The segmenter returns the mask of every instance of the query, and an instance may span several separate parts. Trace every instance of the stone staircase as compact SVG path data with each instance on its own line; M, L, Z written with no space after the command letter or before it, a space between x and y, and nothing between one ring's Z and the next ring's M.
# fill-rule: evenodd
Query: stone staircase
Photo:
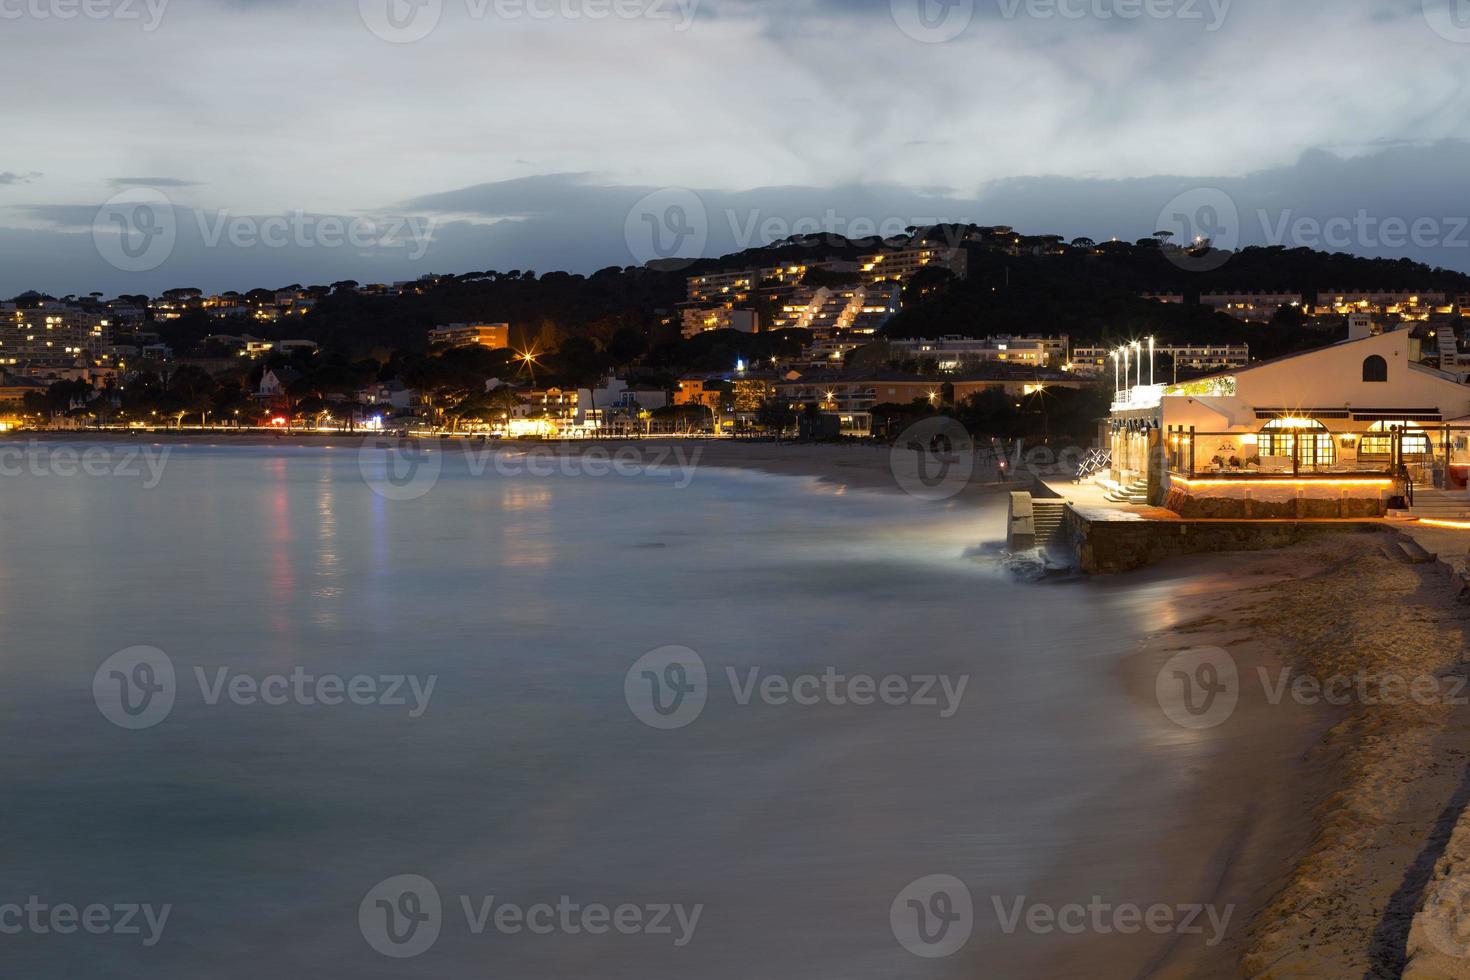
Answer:
M1061 500L1035 499L1033 503L1033 517L1037 547L1044 547L1060 539L1066 502Z
M1412 565L1429 564L1437 560L1438 556L1428 552L1415 541L1406 537L1401 537L1384 545L1382 549L1385 555L1393 560Z
M1470 495L1464 491L1448 492L1431 488L1415 488L1414 505L1408 512L1411 517L1445 520L1470 520Z
M1125 487L1118 484L1112 484L1105 496L1110 501L1121 503L1138 504L1148 505L1148 484L1146 479L1140 479Z

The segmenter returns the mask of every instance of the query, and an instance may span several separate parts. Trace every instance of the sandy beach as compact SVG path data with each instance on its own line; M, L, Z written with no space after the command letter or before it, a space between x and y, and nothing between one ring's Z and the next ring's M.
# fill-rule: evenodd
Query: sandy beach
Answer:
M1397 977L1402 975L1410 924L1466 800L1464 778L1470 735L1462 663L1470 612L1457 605L1447 577L1430 565L1408 566L1385 556L1376 537L1334 536L1284 551L1182 560L1218 571L1220 578L1191 598L1175 626L1152 638L1133 666L1140 698L1153 699L1157 671L1182 649L1214 648L1227 652L1239 669L1240 704L1219 730L1227 734L1218 765L1200 783L1196 797L1183 809L1200 834L1213 837L1219 873L1214 892L1198 900L1238 904L1240 928L1216 951L1180 950L1157 964L1156 977Z

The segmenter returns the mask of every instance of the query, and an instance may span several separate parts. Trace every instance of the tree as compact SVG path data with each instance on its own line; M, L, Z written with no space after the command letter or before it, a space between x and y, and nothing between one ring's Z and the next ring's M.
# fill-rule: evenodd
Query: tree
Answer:
M774 432L779 440L785 431L796 425L797 415L786 401L778 397L765 400L756 411L756 422L761 428Z
M567 340L551 359L554 371L567 382L567 387L589 387L599 381L608 365L608 360L587 337L574 337Z
M605 350L615 364L628 365L643 355L647 350L647 343L641 332L631 327L621 327L614 333Z
M713 428L713 414L707 406L694 404L664 406L652 411L652 418L680 433L687 433L709 431Z

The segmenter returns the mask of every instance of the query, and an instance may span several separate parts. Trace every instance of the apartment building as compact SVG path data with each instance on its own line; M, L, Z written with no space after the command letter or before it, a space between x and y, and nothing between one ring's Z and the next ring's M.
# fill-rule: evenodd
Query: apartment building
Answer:
M1270 321L1282 306L1302 306L1305 297L1299 292L1221 292L1200 294L1200 304L1240 320L1264 322Z
M895 360L935 361L939 372L955 373L988 363L1005 363L1036 367L1059 367L1068 361L1069 340L1068 336L1052 337L1031 336L1019 337L1006 335L978 338L951 335L936 339L903 339L889 341L890 359Z
M433 328L429 333L429 341L431 345L444 345L452 347L482 346L494 349L502 349L510 347L508 323L456 323Z
M798 287L811 268L834 270L843 265L853 265L830 260L816 263L790 263L786 265L715 273L691 277L687 280L687 302L693 304L737 304L753 302L759 291L769 292Z
M759 315L755 310L734 309L723 307L702 308L688 307L681 311L681 332L684 339L690 339L702 333L720 330L735 330L746 333L759 333L760 323Z
M921 270L931 267L946 268L959 278L966 278L968 271L968 253L964 249L927 245L916 247L882 252L860 257L858 261L861 274L867 282L905 282Z
M107 356L111 343L111 314L93 312L77 307L55 302L44 302L40 306L28 309L11 306L0 312L0 362L10 366L32 362L71 362L80 356L102 359Z
M1451 313L1450 299L1445 292L1406 290L1349 290L1325 289L1318 291L1316 306L1311 310L1318 315L1342 315L1354 312L1367 312L1411 318L1424 317L1433 312Z
M1172 359L1175 369L1202 370L1226 370L1244 368L1250 364L1249 345L1188 345L1182 346L1160 346L1153 349L1159 364L1165 357ZM1070 370L1079 375L1100 376L1112 370L1111 354L1117 348L1098 346L1075 347L1071 353Z
M875 284L870 286L836 289L823 287L815 291L807 302L785 308L782 329L808 329L817 340L851 336L872 337L900 308L900 288L896 285Z

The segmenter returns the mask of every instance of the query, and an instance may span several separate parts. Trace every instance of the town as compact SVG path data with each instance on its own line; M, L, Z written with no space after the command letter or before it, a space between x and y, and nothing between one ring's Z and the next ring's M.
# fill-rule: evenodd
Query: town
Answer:
M947 412L982 434L1087 442L1123 460L1131 450L1094 439L1097 420L1109 415L1126 364L1141 365L1143 331L1149 330L1149 384L1175 385L1247 367L1262 357L1328 346L1342 338L1402 332L1416 340L1413 357L1461 383L1470 373L1470 356L1460 353L1460 324L1470 313L1470 279L1421 267L1423 282L1411 288L1305 288L1244 291L1116 288L1132 305L1119 319L1137 328L1108 329L1108 301L1096 300L1075 333L1056 329L1043 308L1022 323L1002 304L991 316L970 297L1026 304L1026 276L1055 275L1059 263L1151 262L1165 269L1177 247L1167 233L1135 243L1020 235L1009 227L939 226L888 241L792 240L678 272L616 267L590 277L496 271L383 284L349 282L214 294L182 287L155 296L20 296L0 305L0 429L274 429L295 432L390 431L542 439L670 437L792 437L810 440L889 439L918 418ZM656 282L609 323L558 328L521 296L514 320L487 301L458 302L464 321L429 322L444 295L472 289L561 294L614 279L646 284ZM355 329L357 317L380 326L366 341ZM392 304L413 304L421 327ZM1116 475L1124 485L1139 475L1125 464Z

